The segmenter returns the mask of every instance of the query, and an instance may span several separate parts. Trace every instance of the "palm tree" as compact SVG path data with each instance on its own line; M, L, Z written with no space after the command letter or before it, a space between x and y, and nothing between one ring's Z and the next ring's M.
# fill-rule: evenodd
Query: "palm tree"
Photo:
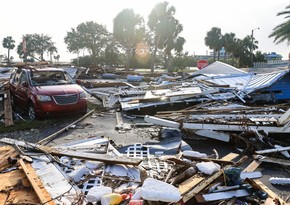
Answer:
M14 43L16 42L11 38L13 37L9 36L5 38L4 38L2 43L3 47L8 49L8 53L7 62L9 66L10 64L10 50L14 49L15 45Z
M216 55L217 51L219 51L222 47L222 42L221 44L222 38L221 29L217 27L213 27L210 31L208 31L206 36L205 39L205 44L210 47L209 48L214 50L214 62L216 59Z
M270 37L274 37L274 43L275 41L277 45L278 44L284 41L287 41L289 45L290 43L290 18L289 20L290 14L290 6L289 4L286 8L286 10L281 12L277 13L277 16L286 15L285 18L285 19L289 19L287 21L277 26L273 29L274 31L268 36Z
M170 4L167 2L161 2L163 3L159 3L154 7L149 15L148 26L151 31L152 31L154 40L154 44L151 67L151 72L154 72L154 66L156 58L156 54L158 49L164 49L166 42L173 36L169 36L175 33L175 37L177 37L176 33L179 34L179 32L178 31L174 32L170 32L171 26L167 26L169 25L176 20L174 16L176 10L174 6L167 6ZM175 27L176 30L179 27ZM177 25L179 24L174 24Z
M235 36L235 33L227 33L223 35L224 43L224 47L226 52L225 53L225 59L227 56L228 53L230 58L232 56L234 51L235 51L236 46L236 42L237 40Z
M168 26L168 37L165 42L165 46L164 50L166 55L165 62L165 67L167 67L169 72L173 71L172 70L172 50L174 50L179 53L183 50L183 46L185 42L185 39L182 37L178 36L179 34L183 29L182 25L180 24L179 24L178 20L174 19L171 19L174 21L170 21L170 23Z
M53 53L57 53L57 48L53 45L52 45L48 48L48 52L50 56L50 61L52 64L52 57Z
M119 13L115 18L113 22L113 35L121 44L125 48L126 52L126 68L130 68L130 60L133 53L135 43L137 40L139 32L140 34L139 30L143 30L143 24L144 20L143 19L140 15L136 14L135 14L133 9L125 9Z

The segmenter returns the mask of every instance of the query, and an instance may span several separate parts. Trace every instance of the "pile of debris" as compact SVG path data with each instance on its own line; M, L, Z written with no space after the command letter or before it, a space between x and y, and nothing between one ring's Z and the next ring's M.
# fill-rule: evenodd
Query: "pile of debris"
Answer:
M117 150L106 137L93 137L51 147L46 146L39 143L29 143L6 138L0 140L4 146L0 147L0 153L1 159L0 163L1 189L0 198L1 204L103 204L157 204L161 202L168 204L201 204L205 203L210 204L287 204L283 200L262 183L259 179L263 174L254 171L262 162L261 158L255 159L245 170L239 166L247 161L247 157L234 153L230 153L220 159L217 154L212 156L193 150L181 139L179 130L164 128L162 136L172 136L156 144L134 144ZM273 178L273 183L288 183L287 179Z

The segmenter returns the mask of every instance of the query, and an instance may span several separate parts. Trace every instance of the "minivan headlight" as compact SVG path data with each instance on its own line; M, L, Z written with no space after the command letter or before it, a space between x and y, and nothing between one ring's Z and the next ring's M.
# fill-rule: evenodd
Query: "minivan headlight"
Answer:
M87 97L85 92L82 92L78 95L80 95L80 99L83 99Z
M46 95L37 95L37 100L41 102L46 102L51 101L51 97Z

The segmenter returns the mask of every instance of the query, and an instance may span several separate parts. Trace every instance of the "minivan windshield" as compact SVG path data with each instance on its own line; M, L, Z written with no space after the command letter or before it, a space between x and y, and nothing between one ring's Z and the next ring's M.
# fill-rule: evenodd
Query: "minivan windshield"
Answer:
M29 79L31 86L38 86L57 85L70 84L74 84L75 82L71 76L67 73L63 71L49 71L45 70L47 71L31 71L29 77L31 79Z

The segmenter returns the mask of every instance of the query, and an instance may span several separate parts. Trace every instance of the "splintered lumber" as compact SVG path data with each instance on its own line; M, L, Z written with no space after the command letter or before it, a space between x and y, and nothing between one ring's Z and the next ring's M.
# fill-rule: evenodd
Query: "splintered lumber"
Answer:
M285 125L290 119L290 109L288 109L284 114L279 117L281 118L278 118L278 124L281 125Z
M63 172L61 170L59 166L55 165L55 163L47 163L51 160L45 155L38 155L38 159L34 159L31 165L39 179L40 179L44 187L50 195L56 204L83 204L83 195L78 187L69 180L68 176Z
M290 146L286 147L282 147L270 149L260 150L254 152L257 154L265 154L279 152L286 151L290 150Z
M179 185L179 188L178 188L181 194L182 196L183 194L183 202L186 202L190 200L194 195L198 193L206 187L216 179L220 176L222 175L223 171L221 170L208 177L198 176L195 175L191 177ZM220 159L223 160L229 161L234 159L238 157L239 155L235 153L230 153L227 155Z
M286 202L277 195L265 185L259 180L257 179L249 179L247 178L246 180L254 189L263 191L267 193L270 198L279 200L280 204L282 205L286 205Z
M259 166L262 162L258 160L254 160L242 171L245 172L252 172L259 167Z
M172 121L159 118L151 116L146 115L144 119L146 122L155 124L163 126L175 128L179 128L180 124L179 126L179 123Z
M195 131L195 135L196 133L197 135L209 138L214 139L221 141L228 142L230 141L230 137L229 134L224 133L210 130L205 129L203 130L199 130Z
M252 130L263 131L267 133L290 133L290 127L286 127L268 126L258 126L248 125L242 124L242 121L239 125L227 124L223 124L203 123L183 123L181 124L174 121L161 119L156 117L146 115L144 119L145 119L146 122L154 123L152 124L175 128L179 128L180 127L184 129L195 130L199 130L208 129L216 131L241 131L239 132Z
M290 161L287 159L282 159L269 157L263 156L258 155L257 157L257 155L253 157L257 158L259 161L264 162L276 164L288 166L290 166Z
M73 151L59 151L59 150L47 147L38 147L38 149L45 152L45 153L49 153L53 155L61 156L65 156L82 159L87 160L99 161L110 164L117 164L134 165L138 165L140 164L142 160L140 159L136 159L123 156L116 156L105 154L85 153Z
M39 141L37 144L42 144L44 145L48 143L52 140L57 136L69 129L70 127L76 124L84 119L93 113L96 110L91 110L91 111L87 113L83 116L67 126L58 131L47 137Z
M2 138L1 140L0 138L0 142L7 144L13 145L15 144L22 147L27 148L35 149L35 150L43 152L47 154L55 155L60 156L65 156L82 159L88 160L99 161L111 164L117 164L134 165L138 165L143 161L140 159L131 158L124 156L115 156L107 154L106 154L84 153L75 151L71 151L67 150L63 151L56 148L55 148L44 146L39 145L31 143L27 143L22 141L18 141L8 138Z
M13 121L12 110L11 101L10 92L8 88L6 91L5 89L4 96L4 123L5 127L10 126L14 124Z
M38 177L34 170L30 164L25 162L21 159L19 159L20 166L21 166L26 176L30 182L41 203L50 205L54 205L55 204L50 195L44 187L41 181Z
M35 192L31 189L31 185L27 178L22 170L15 170L10 172L2 173L0 175L0 189L3 193L0 193L0 204L21 204L19 203L26 204L40 204L40 202Z
M2 170L8 167L9 166L8 159L9 158L15 158L17 155L17 153L13 147L9 146L2 146L4 147L0 147L0 170Z
M249 184L254 188L260 190L261 190L268 193L268 196L273 199L278 199L280 201L281 205L286 205L286 203L277 195L265 185L258 179L246 179ZM244 172L250 172L255 170L262 162L257 160L253 160L243 171Z

